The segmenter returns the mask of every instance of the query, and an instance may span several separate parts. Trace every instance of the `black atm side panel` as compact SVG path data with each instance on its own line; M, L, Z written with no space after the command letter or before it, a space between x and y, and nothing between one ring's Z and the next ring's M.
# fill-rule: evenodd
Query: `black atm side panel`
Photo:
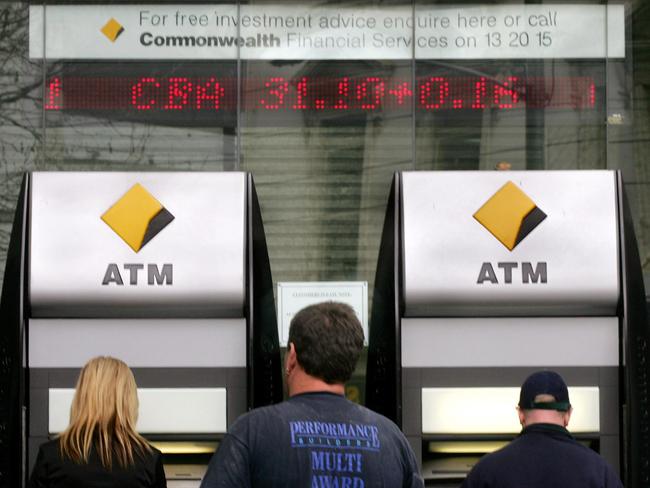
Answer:
M26 175L23 180L15 215L10 243L8 251L0 307L0 450L3 454L0 458L0 488L19 487L26 475L25 446L26 427L25 396L25 384L23 348L25 305L24 301L25 277L25 250L24 245L27 229L27 209L30 178Z

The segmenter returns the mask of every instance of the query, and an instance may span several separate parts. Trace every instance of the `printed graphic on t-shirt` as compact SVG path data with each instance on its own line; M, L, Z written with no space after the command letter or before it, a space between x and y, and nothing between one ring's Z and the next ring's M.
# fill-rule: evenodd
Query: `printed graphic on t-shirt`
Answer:
M378 452L381 446L377 426L370 424L342 423L311 421L289 421L292 448L309 448L312 472L311 488L361 488L365 487L364 464L364 457L369 452Z

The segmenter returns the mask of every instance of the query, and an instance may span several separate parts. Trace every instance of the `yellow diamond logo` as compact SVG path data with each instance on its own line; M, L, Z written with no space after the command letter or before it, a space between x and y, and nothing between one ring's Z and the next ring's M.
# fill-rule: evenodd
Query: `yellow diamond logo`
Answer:
M512 251L523 239L545 219L547 215L518 187L509 180L505 185L498 190L473 216L480 223L491 233L507 248Z
M115 42L120 35L124 32L124 27L117 21L113 17L101 28L101 32L112 42Z
M102 220L136 252L137 252L152 239L175 218L172 214L140 184L136 184L125 193L118 201L101 216Z

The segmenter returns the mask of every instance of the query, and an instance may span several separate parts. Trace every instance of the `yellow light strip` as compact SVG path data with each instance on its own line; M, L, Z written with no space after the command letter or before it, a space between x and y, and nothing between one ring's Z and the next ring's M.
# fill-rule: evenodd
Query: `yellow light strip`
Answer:
M211 454L215 452L219 444L217 441L184 442L168 441L155 441L149 443L164 454Z
M430 453L441 454L483 454L493 452L507 445L509 441L503 440L496 440L494 441L433 441L428 443L428 449Z

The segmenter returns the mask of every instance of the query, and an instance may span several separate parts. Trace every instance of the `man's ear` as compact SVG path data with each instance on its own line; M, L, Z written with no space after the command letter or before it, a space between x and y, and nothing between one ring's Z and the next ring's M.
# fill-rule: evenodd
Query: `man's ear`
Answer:
M287 348L285 364L286 374L288 374L296 367L297 363L297 356L295 347L294 343L290 342L292 343L288 343Z
M568 411L566 411L563 415L563 419L564 427L567 427L569 423L570 419L573 409L571 406Z
M524 411L521 407L517 406L516 409L518 414L520 425L523 427L525 427L525 416Z

